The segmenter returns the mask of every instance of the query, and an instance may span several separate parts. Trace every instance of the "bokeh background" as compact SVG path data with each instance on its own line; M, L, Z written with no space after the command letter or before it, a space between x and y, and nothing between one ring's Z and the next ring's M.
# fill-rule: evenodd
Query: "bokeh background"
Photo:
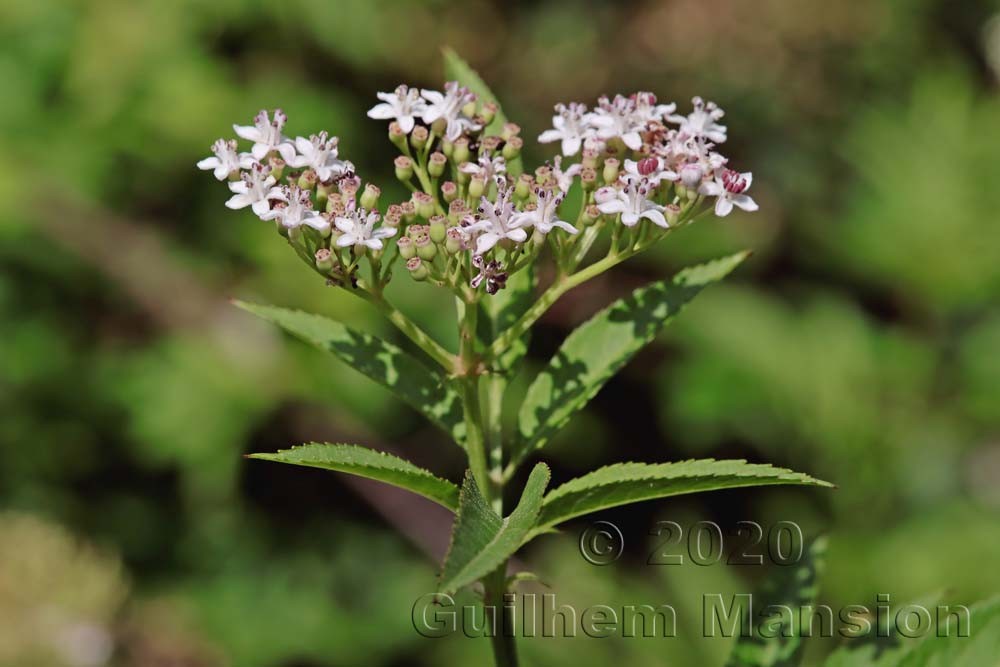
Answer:
M668 0L637 2L342 0L239 1L32 0L0 2L0 195L0 543L0 664L21 667L89 667L109 663L126 667L303 667L482 664L489 658L485 640L419 638L410 625L410 606L434 585L435 561L447 540L448 520L424 503L334 474L247 461L241 456L314 439L363 443L397 452L458 480L461 453L374 383L229 306L233 296L325 312L393 337L371 310L322 286L266 224L223 208L226 189L193 166L215 140L262 108L284 107L292 135L329 129L361 172L399 201L384 124L364 118L376 92L402 83L441 85L440 46L451 45L482 73L530 139L547 126L553 103L645 88L683 107L697 93L727 108L732 163L752 172L760 213L706 221L571 295L542 322L533 341L529 364L542 364L573 325L624 291L682 266L748 247L756 253L729 281L704 293L668 331L608 386L546 453L558 482L606 462L716 456L775 462L837 483L837 491L743 490L650 503L602 516L622 525L629 547L614 566L592 567L576 553L580 523L534 544L521 558L570 604L672 603L681 620L678 639L532 640L522 642L528 664L722 665L730 641L701 641L699 597L703 592L745 591L762 576L761 567L646 566L654 521L798 521L810 535L829 534L830 555L820 600L873 607L876 592L902 602L940 591L951 601L970 603L1000 589L1000 100L1000 6L981 0ZM393 295L415 318L445 337L439 305L422 286L399 284ZM807 652L812 665L831 645L813 640ZM552 154L529 140L529 162Z

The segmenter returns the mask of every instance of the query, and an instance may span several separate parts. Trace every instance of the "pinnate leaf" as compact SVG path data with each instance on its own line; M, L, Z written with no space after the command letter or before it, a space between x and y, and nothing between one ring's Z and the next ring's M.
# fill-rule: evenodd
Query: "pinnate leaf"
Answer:
M535 525L544 493L550 477L549 468L540 462L532 471L523 491L518 505L508 517L501 519L482 495L471 472L467 473L461 492L458 510L452 533L452 540L440 577L439 590L444 593L451 593L488 575L515 553Z
M394 392L402 400L425 415L430 421L444 430L460 445L464 439L464 424L460 399L445 377L399 347L372 335L355 330L339 322L322 316L301 311L236 301L237 306L275 324L320 349L331 353L363 374Z
M621 463L607 466L572 480L554 489L546 495L539 517L536 533L550 528L569 519L593 512L630 503L690 493L740 487L787 484L833 486L804 474L764 464L754 464L741 460L724 460L702 459L660 464L636 463Z
M529 386L519 412L518 435L512 456L515 465L533 451L541 447L596 395L603 385L629 361L642 347L651 342L679 311L705 287L722 279L740 264L750 253L743 252L685 269L671 279L652 283L615 302L570 333L550 362Z
M394 455L355 445L319 443L311 443L274 453L250 454L249 458L306 466L347 473L391 484L425 497L453 511L458 510L459 488L454 483L436 476L430 472Z

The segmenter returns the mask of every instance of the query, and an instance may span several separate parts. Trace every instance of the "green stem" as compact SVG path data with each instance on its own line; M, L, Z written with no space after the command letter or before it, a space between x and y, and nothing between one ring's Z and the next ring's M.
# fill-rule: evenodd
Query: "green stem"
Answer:
M494 490L489 478L487 460L482 408L479 393L479 364L475 349L478 308L474 296L470 296L461 302L464 307L459 331L460 343L459 366L457 372L460 383L464 420L466 427L466 440L465 445L471 471L480 489L489 501L494 497Z
M506 574L507 562L505 561L501 566L484 580L485 593L484 602L486 611L487 627L494 630L490 637L492 650L496 667L518 667L519 663L516 650L516 620L513 605L506 605L504 597L507 592Z
M414 322L387 301L381 293L370 290L363 281L359 281L358 289L349 290L369 302L406 336L415 344L423 350L443 368L449 374L455 371L455 355L450 353Z

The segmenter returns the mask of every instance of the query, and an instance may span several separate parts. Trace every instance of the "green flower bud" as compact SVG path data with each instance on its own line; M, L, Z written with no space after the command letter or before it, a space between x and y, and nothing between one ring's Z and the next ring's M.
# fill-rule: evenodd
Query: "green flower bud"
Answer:
M499 136L491 135L482 138L480 141L480 152L486 152L492 155L494 153L499 149L503 141Z
M586 191L593 190L597 184L597 174L595 168L587 167L581 170L580 174L582 187Z
M413 147L418 150L423 149L427 142L429 134L427 128L423 126L416 126L412 131L410 137L410 142Z
M401 236L396 243L401 257L408 260L416 256L416 248L412 239L408 236Z
M381 192L379 188L373 184L369 183L365 187L360 199L361 207L370 210L377 209L378 205L378 202Z
M398 149L403 150L405 149L407 140L407 134L403 131L398 122L394 121L390 123L388 131L389 139Z
M598 164L599 155L598 151L591 149L584 149L582 153L581 164L583 168L589 168L596 169Z
M462 235L458 228L453 227L447 230L444 245L446 252L453 255L461 251L464 245Z
M402 207L398 204L390 204L384 216L384 224L391 227L398 227L401 223L403 214Z
M507 140L502 149L502 155L506 161L512 160L517 158L520 154L523 144L523 139L517 135Z
M619 173L619 168L620 164L618 159L610 157L605 160L603 170L603 179L606 184L614 183L618 179Z
M318 180L317 173L312 169L307 169L301 173L296 184L303 190L311 190L316 187Z
M437 253L437 247L428 234L417 236L414 240L418 257L425 261L432 261Z
M431 126L432 129L437 136L444 136L447 129L447 120L442 117L434 121Z
M444 172L447 162L447 158L443 153L435 151L429 156L428 165L428 171L431 176L436 178L441 176Z
M448 220L453 224L458 224L461 218L465 216L469 211L464 200L460 199L456 199L449 204Z
M462 111L463 115L472 118L476 113L476 103L474 100L467 103L463 106Z
M534 180L530 174L522 173L515 184L514 191L515 198L522 200L526 199L532 192L534 185Z
M410 223L416 218L416 209L413 201L409 200L399 204L403 214L403 222Z
M461 137L454 142L451 158L457 164L469 161L471 154L469 147L469 140L465 137Z
M582 224L585 226L589 226L595 223L601 214L599 209L596 204L591 204L585 208L583 217L582 218Z
M423 281L427 279L429 272L428 268L427 268L419 257L412 257L406 261L406 267L413 279L417 281Z
M445 156L450 157L452 156L454 149L454 143L446 139L442 139L439 147L442 153L443 152Z
M318 270L324 273L329 273L333 268L334 263L333 256L330 250L325 248L321 248L315 252L315 265Z
M268 158L268 165L270 168L270 175L276 179L276 181L281 181L286 164L284 160L279 157L273 155ZM240 172L236 171L237 177L237 181L239 178L238 173Z
M498 110L498 107L496 103L489 101L484 103L480 114L485 125L491 124L495 117Z
M425 219L429 219L434 213L434 198L423 192L417 192L413 194L412 201L416 209L416 214Z
M400 155L394 160L395 172L396 178L405 183L413 177L413 163L411 159L404 155Z
M473 176L469 182L468 191L470 197L477 199L482 196L485 191L485 180L480 176Z
M446 218L442 215L435 215L430 219L429 230L429 236L432 241L436 243L440 243L444 240L446 233Z
M682 208L680 206L671 203L666 205L663 213L669 225L674 225L678 222Z
M446 181L441 184L441 190L442 196L445 202L450 203L456 199L458 195L458 188L455 182L450 181Z
M512 138L518 136L521 130L520 126L515 123L509 122L504 124L501 133L502 140L508 141Z

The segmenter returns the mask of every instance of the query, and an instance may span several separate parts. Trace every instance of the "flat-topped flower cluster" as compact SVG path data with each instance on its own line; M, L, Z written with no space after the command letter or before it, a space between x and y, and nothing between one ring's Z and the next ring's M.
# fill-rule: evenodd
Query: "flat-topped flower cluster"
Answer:
M495 103L482 101L469 89L450 81L441 92L402 86L377 96L380 101L367 114L372 118L391 121L387 134L400 153L394 162L395 175L411 192L409 199L382 207L380 187L360 180L352 163L339 157L338 138L325 132L292 138L283 134L287 118L281 110L259 112L251 126L234 125L235 135L251 144L248 152L241 152L236 140L219 139L212 147L213 155L197 163L231 188L228 208L249 208L263 220L272 221L304 260L335 285L366 286L379 292L391 278L396 257L402 257L410 276L464 293L481 288L492 294L503 288L509 276L529 265L548 247L561 275L573 273L583 264L603 229L611 229L607 258L625 258L647 248L674 229L709 211L724 217L735 207L754 212L758 206L748 194L752 173L732 170L718 148L728 138L721 108L696 96L691 112L679 115L676 104L662 104L649 92L600 98L593 110L580 103L556 104L551 127L538 137L540 143L558 143L561 154L530 172L522 167L520 127L503 119Z

